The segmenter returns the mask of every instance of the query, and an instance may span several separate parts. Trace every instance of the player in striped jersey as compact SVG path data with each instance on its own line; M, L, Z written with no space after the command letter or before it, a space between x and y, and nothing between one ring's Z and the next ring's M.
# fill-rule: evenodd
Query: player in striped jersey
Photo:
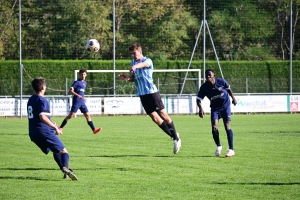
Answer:
M139 97L144 108L146 112L157 125L168 135L172 138L174 142L174 146L173 151L175 155L179 152L181 145L181 140L178 133L176 131L174 124L172 120L166 112L159 92L153 82L152 76L154 67L151 59L143 56L141 44L137 43L133 43L129 48L132 59L130 70L130 76L123 74L118 75L118 78L122 80L126 80L134 83L136 87L136 92Z
M32 142L34 142L41 150L44 154L48 154L51 150L53 152L53 156L59 167L62 171L64 173L64 177L70 177L73 181L78 179L74 172L69 169L69 155L67 150L64 145L58 137L61 133L57 125L51 121L50 116L50 111L49 102L43 96L46 90L46 82L44 78L40 77L34 79L31 84L36 93L29 98L27 105L27 110L29 126L29 136Z

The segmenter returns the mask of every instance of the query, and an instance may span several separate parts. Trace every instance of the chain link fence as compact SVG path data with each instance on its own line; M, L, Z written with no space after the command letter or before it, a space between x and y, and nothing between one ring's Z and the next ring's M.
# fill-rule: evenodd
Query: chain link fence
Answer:
M228 78L227 80L235 94L242 93L290 93L290 80L286 78ZM87 95L113 96L113 80L95 80L93 81L88 81L87 87L85 93ZM179 95L184 79L175 77L163 80L159 78L153 80L161 94ZM65 80L59 79L47 79L47 90L46 95L68 95L69 88L70 88L74 80L66 79ZM20 90L19 85L20 81L15 79L9 80L0 80L0 96L19 96ZM116 80L116 89L115 94L123 96L130 95L135 95L135 88L133 83ZM198 79L187 79L182 95L195 95L198 91L200 85ZM23 95L30 95L34 93L30 84L31 81L28 79L23 81ZM293 81L293 88L300 88L300 79L296 77ZM293 93L299 93L300 91L293 91Z

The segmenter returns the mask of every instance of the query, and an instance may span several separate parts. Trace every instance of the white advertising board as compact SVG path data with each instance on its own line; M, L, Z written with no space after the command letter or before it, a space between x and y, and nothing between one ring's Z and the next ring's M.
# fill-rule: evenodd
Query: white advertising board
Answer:
M20 99L16 98L2 98L4 99L0 99L0 116L20 116ZM22 102L22 115L27 116L27 99L23 99Z
M196 97L192 97L180 98L175 97L173 98L165 98L164 101L167 113L172 114L183 114L196 113L196 106L197 108L196 101Z
M294 112L299 112L300 110L300 95L289 95L288 100L289 98L289 111Z
M50 106L50 111L52 116L67 116L69 113L70 108L70 104L71 98L67 97L54 97L56 98L52 97L54 98L47 98L49 102Z
M267 96L237 96L235 97L237 101L237 105L235 107L232 103L231 105L231 111L234 112L287 112L288 108L287 101L287 96L285 95L271 95Z
M235 106L231 103L231 109L233 113L278 112L300 112L300 95L265 95L263 96L257 95L255 96L236 96L237 101L237 105ZM109 97L104 98L96 97L90 97L86 99L86 104L89 110L89 113L93 115L110 114L146 114L140 102L140 97L115 97L117 98ZM164 97L163 95L162 99L164 103L167 113L172 114L194 114L198 112L198 109L196 103L196 96L181 98ZM48 97L47 98L50 104L50 111L53 116L67 116L70 110L72 101L71 97ZM0 98L0 116L20 116L20 99L16 98ZM206 113L210 113L210 101L205 97L201 105ZM27 104L28 98L22 100L22 116L27 116ZM79 109L76 114L78 115L82 115ZM103 107L104 111L102 112Z
M90 98L86 98L86 102L85 102L89 112L89 114L94 115L98 115L102 114L102 105L101 98L91 97ZM79 109L76 113L76 115L83 115ZM71 101L72 103L72 100ZM70 108L71 110L71 107Z
M140 114L144 113L142 106L140 102L140 98L138 97L124 97L112 98L106 97L108 98L104 98L104 114Z

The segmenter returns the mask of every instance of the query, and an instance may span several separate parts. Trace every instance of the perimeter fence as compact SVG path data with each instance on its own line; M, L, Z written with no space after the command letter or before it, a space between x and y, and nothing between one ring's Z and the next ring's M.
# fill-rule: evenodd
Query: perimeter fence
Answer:
M261 93L266 94L271 94L290 93L289 88L290 86L289 79L285 78L228 78L227 80L235 94L244 93L253 93L257 94ZM177 96L180 93L184 78L170 77L172 78L158 78L154 79L154 82L158 88L161 94ZM88 81L87 87L85 93L86 95L109 96L113 96L114 94L113 88L114 88L112 80L94 80L92 81ZM68 79L47 79L47 88L46 95L69 95L68 92L74 80ZM0 80L0 96L19 96L20 92L19 84L20 80L14 79L9 80ZM116 96L130 96L135 95L135 88L133 83L128 83L120 80L116 80L115 93ZM197 78L192 78L187 80L182 95L195 95L197 92L200 84ZM29 79L23 82L23 95L30 95L34 93ZM295 78L293 81L294 94L300 93L300 78Z

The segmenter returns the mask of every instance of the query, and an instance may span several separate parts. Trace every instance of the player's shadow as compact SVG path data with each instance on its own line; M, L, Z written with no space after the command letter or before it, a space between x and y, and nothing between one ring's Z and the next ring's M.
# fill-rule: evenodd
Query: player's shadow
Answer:
M30 176L0 176L0 180L4 179L9 180L31 180L46 181L50 181L50 179L43 178ZM1 171L7 170L8 171L29 171L46 170L56 170L58 169L50 168L0 168ZM53 181L52 178L51 181Z
M177 157L179 158L182 156L176 155L169 155L171 156L167 155L143 155L139 154L137 155L102 155L86 156L72 156L75 157L89 157L94 158L92 157L98 158L102 158L100 157L107 158L117 158L134 157L149 157L149 158L153 157L156 158L154 157L161 158L173 158ZM183 157L194 158L199 158L199 157L203 158L207 158L216 157L214 156L196 156L198 155L192 156L186 156L186 155Z
M4 179L9 180L30 180L45 181L49 181L49 179L42 178L36 177L20 176L15 176L17 177L11 176L0 176L0 180Z
M30 170L34 171L41 170L58 170L54 168L0 168L0 170L10 170L14 171L21 170L29 170L30 172Z
M288 183L274 182L267 182L263 183L249 182L250 183L242 182L233 183L227 182L213 182L214 184L227 185L272 185L276 186L285 185L300 185L300 182L292 182Z

